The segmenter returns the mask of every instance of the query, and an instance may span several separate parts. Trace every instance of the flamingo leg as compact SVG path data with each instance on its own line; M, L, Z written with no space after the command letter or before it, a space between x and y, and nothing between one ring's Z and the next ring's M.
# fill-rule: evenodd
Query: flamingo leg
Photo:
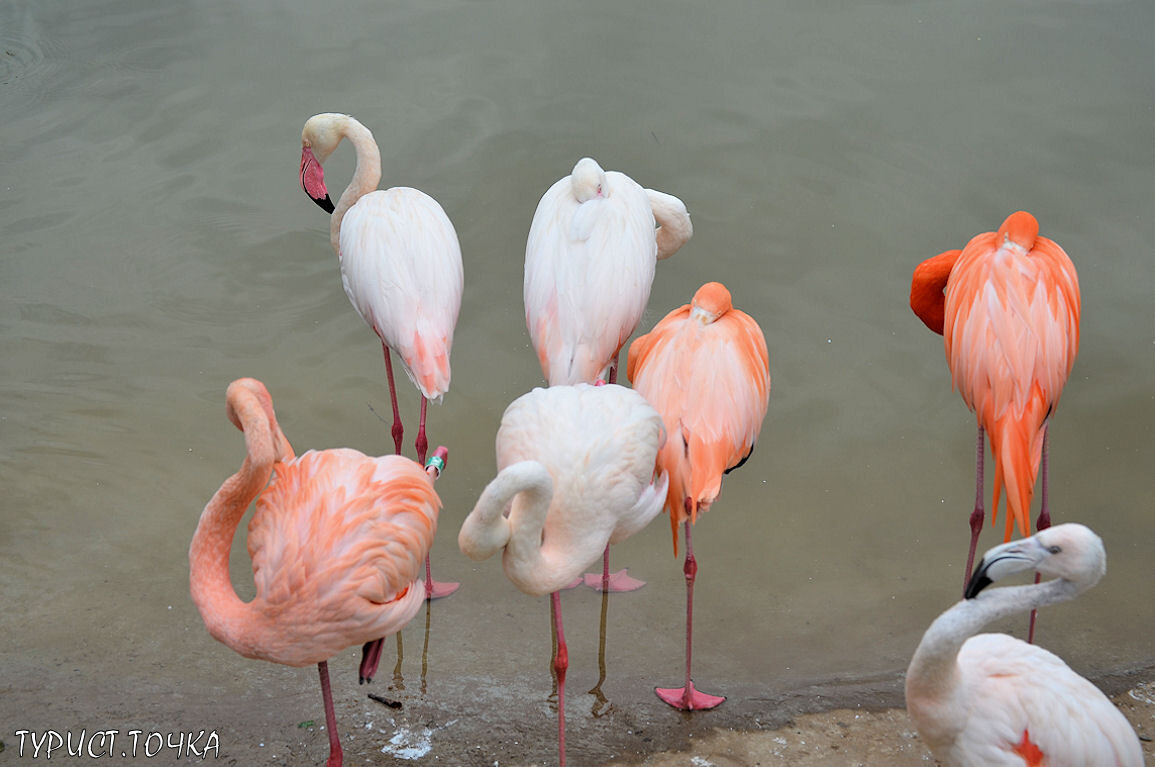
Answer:
M332 699L329 676L327 666L327 661L320 661L318 665L318 669L323 698L330 748L330 753L325 767L341 767L343 762L343 753L339 742L334 705Z
M628 568L620 570L613 574L609 574L609 546L608 543L603 554L603 571L599 580L599 575L593 573L584 575L583 580L586 586L604 592L627 592L639 589L647 582L628 576ZM607 376L609 384L616 384L618 364L620 353L620 349L611 362Z
M1041 466L1041 510L1036 523L1036 532L1041 531L1051 526L1048 499L1048 489L1047 485L1048 475L1048 446L1049 428L1045 424L1044 431ZM1028 637L1028 643L1033 644L1037 615L1037 610L1032 610L1030 614ZM1036 584L1040 582L1040 575L1036 572L1035 579Z
M963 587L964 595L971 576L977 546L978 538L983 526L985 515L983 506L984 478L984 450L985 446L984 429L980 424L978 428L977 440L976 479L976 495L975 506L970 517L971 536L966 567L964 573L964 582Z
M362 649L362 659L359 668L359 684L371 683L376 673L381 657L383 642L383 638L381 638L364 643Z
M433 580L431 573L431 554L426 554L425 567L426 572L425 585L426 600L438 599L449 596L459 588L460 582L438 582ZM415 444L419 463L425 466L425 460L428 444L425 429L427 405L427 399L422 395L421 401L418 436Z
M565 677L568 666L568 651L564 636L560 600L560 592L555 591L551 595L551 605L553 609L557 640L557 646L553 664L557 679L558 701L558 728L559 762L560 767L565 767L565 716L564 699Z
M402 451L403 427L400 417L398 404L396 394L390 351L383 341L382 345L391 400L394 418L394 421L391 432L395 445L395 454L400 455Z
M725 700L725 696L717 696L701 692L695 689L691 677L693 586L697 570L697 566L692 549L691 522L688 518L684 524L686 547L686 556L684 568L687 590L685 676L685 684L683 688L654 688L658 697L671 706L684 710L703 710L715 708ZM687 499L687 511L689 511L689 499Z

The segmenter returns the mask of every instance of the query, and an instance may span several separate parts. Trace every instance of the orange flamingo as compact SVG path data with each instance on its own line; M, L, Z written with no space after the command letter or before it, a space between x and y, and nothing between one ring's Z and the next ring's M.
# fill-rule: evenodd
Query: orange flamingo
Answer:
M416 462L397 456L373 458L351 449L309 451L297 458L277 422L270 394L260 381L242 377L227 387L227 417L244 432L247 454L240 470L222 484L202 513L189 550L191 596L210 634L243 656L297 667L318 664L330 745L327 767L339 767L342 762L326 660L346 647L400 632L418 610L425 598L419 579L423 562L434 537L440 502L432 483L444 462L446 450L438 447L426 474ZM231 584L228 562L231 542L242 516L255 497L257 507L249 525L248 542L256 593L252 602L242 602Z
M720 283L710 282L698 289L691 303L671 312L650 332L634 341L628 352L627 373L634 387L661 412L668 437L658 456L658 467L670 475L665 507L669 512L676 556L679 523L683 523L686 542L684 573L687 586L685 680L683 688L659 688L655 691L664 702L687 711L717 707L726 698L696 691L691 680L693 587L697 569L692 547L691 528L699 512L709 509L720 493L723 474L743 464L754 448L767 409L770 386L768 353L763 333L753 318L732 306L730 292Z
M1075 266L1056 242L1038 235L1038 222L1030 213L1019 211L1008 217L997 231L976 235L963 250L947 251L918 265L912 276L910 307L931 330L942 335L953 384L978 420L975 506L970 519L971 537L964 580L969 582L978 538L984 521L983 496L984 432L989 432L996 471L993 485L992 524L996 519L1002 486L1007 489L1006 541L1010 541L1013 523L1024 537L1030 533L1029 511L1040 461L1042 465L1041 511L1035 527L1040 531L1050 526L1047 492L1046 446L1047 426L1076 358L1079 341L1080 296Z

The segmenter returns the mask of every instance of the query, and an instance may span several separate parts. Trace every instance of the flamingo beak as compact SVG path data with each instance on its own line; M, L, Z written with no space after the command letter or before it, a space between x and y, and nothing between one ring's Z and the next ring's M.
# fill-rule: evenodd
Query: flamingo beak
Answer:
M334 206L327 192L324 181L324 176L321 164L315 157L310 147L303 147L302 151L300 169L300 182L303 189L316 204L328 213L334 213Z
M976 567L968 584L964 595L966 599L972 599L993 582L1009 575L1034 569L1039 564L1043 551L1041 545L1032 537L1011 542L993 548L986 553Z

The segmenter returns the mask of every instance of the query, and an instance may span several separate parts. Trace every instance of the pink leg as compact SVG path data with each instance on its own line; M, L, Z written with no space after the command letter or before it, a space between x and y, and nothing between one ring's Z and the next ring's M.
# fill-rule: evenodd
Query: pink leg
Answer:
M984 477L983 473L984 465L984 430L981 424L978 428L977 444L976 491L975 507L970 517L971 536L966 567L964 574L964 595L972 573L978 538L983 526L985 514L983 507Z
M432 579L430 555L427 554L425 565L426 573L425 584L426 600L442 598L451 595L459 588L460 582L437 582ZM424 467L428 443L425 430L427 403L426 397L422 396L421 401L418 436L415 444L419 463Z
M557 639L557 648L554 663L558 687L558 725L559 763L560 767L565 767L565 724L564 693L565 677L568 666L568 652L564 636L560 600L560 592L552 592L551 597L551 603L554 610Z
M696 576L697 566L692 549L691 522L687 519L684 525L686 544L686 558L684 568L687 590L685 687L681 688L654 688L658 697L671 706L684 710L703 710L715 708L724 701L725 697L702 693L694 688L691 677L693 584ZM687 509L689 506L689 499L687 499Z
M647 582L628 576L628 567L611 574L609 570L609 544L603 553L603 568L601 573L588 573L583 576L584 585L599 591L615 593L633 591L641 588Z
M392 434L395 444L395 454L400 455L402 451L403 425L400 418L393 373L391 361L391 356L389 348L383 343L382 345L383 349L388 383L389 387L394 418L394 423L392 429Z
M323 697L330 748L330 753L325 767L341 767L343 762L343 753L339 741L336 720L327 667L327 661L321 661L318 665L319 674Z
M1047 480L1048 480L1048 446L1049 428L1045 424L1042 453L1041 486L1041 511L1036 523L1036 531L1042 531L1051 526L1051 520L1049 512ZM1028 637L1028 643L1032 645L1036 626L1037 610L1032 610L1030 615ZM1036 572L1035 583L1039 583L1040 575Z
M383 644L383 637L364 644L362 650L362 660L359 669L359 683L364 684L372 681L376 673L380 661Z

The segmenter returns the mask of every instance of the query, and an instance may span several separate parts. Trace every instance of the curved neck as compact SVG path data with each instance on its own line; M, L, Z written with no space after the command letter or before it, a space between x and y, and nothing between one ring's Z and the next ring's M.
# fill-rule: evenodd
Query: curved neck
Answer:
M345 116L339 128L341 135L350 141L356 151L356 163L352 178L337 202L331 218L331 245L340 257L339 238L341 223L345 214L364 194L376 190L380 181L381 169L379 149L369 129L352 117Z
M645 189L658 227L655 234L657 245L657 259L662 260L672 255L684 245L692 236L692 224L684 203L676 197L653 190Z
M961 250L951 250L920 263L913 272L910 296L910 307L929 329L938 334L942 335L944 331L945 313L945 296L944 292L954 265L961 254Z
M459 545L464 553L475 559L483 559L504 548L503 564L508 576L521 591L540 596L558 590L573 578L568 572L574 553L563 536L545 536L546 522L553 496L553 478L547 468L537 461L528 460L506 466L486 488L461 529ZM512 503L509 515L504 517L504 509Z
M242 394L237 397L243 401L229 401L243 428L248 453L239 471L224 482L203 510L189 549L190 581L190 594L212 636L240 652L245 644L244 635L250 606L242 601L233 587L229 574L229 557L233 538L240 521L249 505L270 480L276 456L275 436L266 414L257 399Z
M1073 599L1082 589L1072 581L1056 579L1044 583L995 589L981 594L973 599L960 601L937 618L926 631L912 659L907 676L908 692L918 695L941 695L957 680L957 656L964 643L990 623L1009 616Z

